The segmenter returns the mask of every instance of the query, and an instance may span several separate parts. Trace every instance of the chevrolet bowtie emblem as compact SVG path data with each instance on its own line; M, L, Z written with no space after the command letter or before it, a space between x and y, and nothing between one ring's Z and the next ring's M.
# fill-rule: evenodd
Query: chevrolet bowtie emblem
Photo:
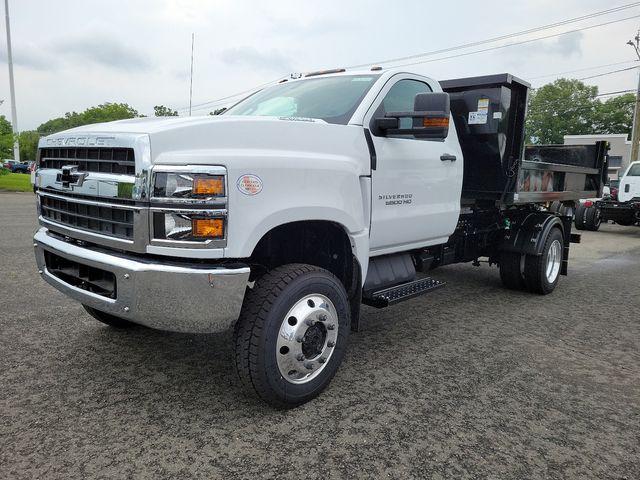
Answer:
M78 173L76 165L67 165L62 167L62 173L58 174L56 179L57 183L61 183L63 188L69 188L82 185L87 174L88 173Z

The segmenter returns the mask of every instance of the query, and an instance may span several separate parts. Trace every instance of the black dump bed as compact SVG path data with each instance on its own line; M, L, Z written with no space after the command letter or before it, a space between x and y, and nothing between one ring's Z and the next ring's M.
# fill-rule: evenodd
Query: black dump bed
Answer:
M441 81L441 86L450 96L452 113L464 156L463 200L494 200L507 204L530 203L541 203L556 200L571 200L600 197L606 178L606 142L599 142L594 145L582 146L548 145L525 146L524 130L529 84L509 74L494 75Z

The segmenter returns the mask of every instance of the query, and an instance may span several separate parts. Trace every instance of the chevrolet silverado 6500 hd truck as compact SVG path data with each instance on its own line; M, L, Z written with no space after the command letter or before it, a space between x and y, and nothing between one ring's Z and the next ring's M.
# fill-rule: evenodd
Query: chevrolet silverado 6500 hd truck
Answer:
M543 208L550 201L570 202L601 196L607 144L591 146L541 146L524 149L524 126L528 84L506 74L438 82L407 71L374 69L363 71L328 70L288 79L245 98L220 116L177 118L143 118L86 126L51 135L40 140L36 183L40 227L33 242L39 271L48 283L82 304L90 315L111 326L122 327L134 324L180 332L216 332L234 328L235 364L242 383L271 405L284 408L298 405L318 395L329 383L343 359L350 331L358 328L361 303L381 308L444 286L424 273L439 266L488 258L489 264L497 264L505 287L549 295L567 270L570 242L580 238L571 232L571 211L559 215Z

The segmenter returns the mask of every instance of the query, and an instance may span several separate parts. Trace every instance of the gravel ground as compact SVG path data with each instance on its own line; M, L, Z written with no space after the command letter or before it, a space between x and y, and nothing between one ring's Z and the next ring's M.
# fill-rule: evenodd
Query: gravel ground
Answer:
M435 277L449 282L447 288L385 310L364 309L362 332L352 335L346 359L328 390L313 402L289 412L274 411L241 392L232 370L230 334L202 336L166 333L141 328L126 332L114 331L92 320L80 307L37 278L30 237L35 227L33 194L0 194L0 309L0 478L337 478L593 478L640 479L640 333L638 287L640 283L640 228L605 225L599 233L585 232L582 245L573 245L571 271L552 296L544 297L502 290L496 268L461 265L436 270Z

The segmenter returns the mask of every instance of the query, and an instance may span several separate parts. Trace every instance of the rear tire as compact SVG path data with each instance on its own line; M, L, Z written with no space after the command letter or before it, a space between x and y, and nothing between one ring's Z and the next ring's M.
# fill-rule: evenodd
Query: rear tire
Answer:
M587 209L584 204L579 204L577 208L576 207L575 218L575 225L576 229L580 230L584 230L586 229L585 222L585 213Z
M527 289L531 292L546 295L552 292L556 287L559 280L563 257L564 245L564 240L563 233L557 228L553 228L548 234L541 255L527 255L525 261L524 276Z
M523 261L523 255L519 253L509 252L502 252L501 254L499 267L500 271L500 277L504 287L513 290L524 290L526 287L522 271Z
M276 268L257 280L253 289L247 292L241 313L234 330L235 365L239 378L246 389L251 390L264 401L277 408L293 408L314 398L326 388L335 374L345 354L350 328L350 306L344 286L333 274L319 267L303 264L291 264Z
M585 223L585 228L590 231L596 231L600 228L601 222L601 214L600 210L595 206L587 208L585 215L586 222Z
M134 327L139 325L129 321L95 309L84 304L83 307L89 315L100 322L105 324L111 327L119 329L125 329Z

